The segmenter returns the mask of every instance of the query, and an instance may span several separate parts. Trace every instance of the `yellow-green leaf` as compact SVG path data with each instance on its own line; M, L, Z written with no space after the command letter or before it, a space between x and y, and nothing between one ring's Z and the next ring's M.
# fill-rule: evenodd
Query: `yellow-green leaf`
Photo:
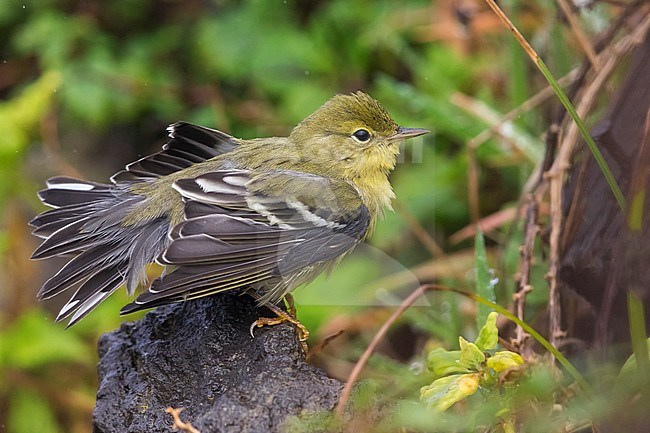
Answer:
M476 346L483 351L490 350L496 348L498 341L498 329L496 325L496 321L499 314L495 312L491 312L488 316L485 323L481 329L479 334L475 342Z
M491 277L488 262L484 237L482 232L478 229L475 239L475 256L476 278L476 294L484 298L494 302L496 300L495 291L495 280ZM483 322L487 320L488 314L491 310L491 308L479 302L477 316L477 329Z
M421 388L420 393L420 400L425 403L427 407L441 412L446 410L455 403L468 397L476 392L479 384L479 373L471 373L469 374L458 374L445 377L436 380L430 385Z
M459 340L461 350L460 353L460 365L468 368L475 371L480 369L481 365L485 360L485 355L477 345L466 340L461 336Z
M456 373L466 373L470 371L467 367L460 364L461 352L459 351L448 351L441 348L437 348L428 353L428 369L433 372L436 376L441 377Z
M508 351L499 351L492 356L488 358L487 362L487 366L492 369L498 373L502 372L506 370L511 369L523 364L523 358L518 354L514 352Z

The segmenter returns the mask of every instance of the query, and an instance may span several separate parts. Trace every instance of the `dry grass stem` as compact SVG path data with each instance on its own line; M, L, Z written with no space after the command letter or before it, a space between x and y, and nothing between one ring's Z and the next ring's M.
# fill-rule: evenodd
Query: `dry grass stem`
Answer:
M562 11L567 19L572 32L573 32L579 45L585 53L593 69L597 71L599 70L599 61L592 45L582 29L577 19L570 6L566 0L556 0Z
M502 22L511 32L520 44L524 49L530 58L537 64L538 60L538 55L532 47L497 4L495 0L485 0L488 5Z
M480 218L479 189L479 165L476 156L475 149L470 146L467 147L469 164L468 171L468 197L471 221L473 226L482 230L479 224Z
M454 92L450 98L450 102L460 108L495 128L493 133L498 135L508 143L511 147L516 148L517 144L511 133L502 128L496 127L500 122L502 118L501 114L496 112L490 107L481 101L459 92ZM472 147L476 147L474 143L470 141L468 145Z
M548 85L521 104L502 116L498 121L491 119L492 126L478 134L468 141L468 145L477 148L495 135L503 135L501 132L504 124L533 109L555 95L554 91L550 85ZM580 74L580 68L576 68L556 81L563 88L576 80ZM594 52L593 62L590 58L590 63L600 65L604 58L612 56L612 50L619 50L621 46L615 46L596 55L592 47L591 51ZM461 108L469 107L466 103ZM460 98L454 101L459 102ZM641 22L641 26L646 25ZM487 121L483 116L482 119ZM468 109L467 111L474 112ZM623 45L627 44L626 41Z
M484 234L488 234L496 229L514 221L518 213L518 209L514 207L510 207L486 216L482 218L478 221L478 226ZM474 223L466 226L449 237L449 241L452 245L456 245L463 241L475 237L477 230L477 224Z
M488 130L502 138L504 142L516 155L520 155L532 162L536 162L538 157L531 143L535 143L536 139L527 137L525 132L513 124L504 125L502 121L504 116L483 102L456 91L450 98L450 102L455 105L473 115L491 126ZM467 148L474 149L479 146L483 142L476 142L471 139L467 142Z

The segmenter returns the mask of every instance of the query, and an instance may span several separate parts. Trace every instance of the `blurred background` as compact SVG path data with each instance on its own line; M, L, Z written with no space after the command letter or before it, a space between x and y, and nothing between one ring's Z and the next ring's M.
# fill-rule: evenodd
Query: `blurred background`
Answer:
M242 138L288 134L293 126L334 94L363 90L380 100L401 126L429 128L432 133L407 145L392 179L398 199L367 246L348 258L332 275L295 292L299 317L312 331L312 346L339 329L347 330L313 360L332 376L344 380L369 339L391 311L381 305L396 305L421 281L442 283L470 291L475 285L472 223L485 216L487 249L497 300L507 307L511 300L522 238L516 207L524 186L545 153L543 137L555 99L543 98L533 110L522 109L511 121L503 117L546 86L543 79L521 49L482 1L458 0L371 1L367 0L183 0L116 0L3 0L0 4L0 348L0 431L15 433L89 432L96 387L96 344L99 336L138 316L119 318L118 309L130 300L122 290L70 330L53 320L64 299L38 303L35 296L42 283L63 264L54 260L36 262L28 260L37 243L26 223L45 208L35 195L49 176L66 175L103 182L127 163L159 149L166 140L166 125L181 120L216 128ZM476 305L451 294L437 294L426 301L427 308L413 308L388 337L373 368L380 388L383 380L418 366L413 363L426 344L454 348L459 335L476 335ZM584 55L552 1L501 2L558 78L582 63ZM589 36L605 30L620 12L619 5L586 1L579 11L582 28ZM541 253L531 272L534 289L526 304L531 320L542 313L547 299L545 258ZM392 390L394 396L416 392L420 385L412 381Z

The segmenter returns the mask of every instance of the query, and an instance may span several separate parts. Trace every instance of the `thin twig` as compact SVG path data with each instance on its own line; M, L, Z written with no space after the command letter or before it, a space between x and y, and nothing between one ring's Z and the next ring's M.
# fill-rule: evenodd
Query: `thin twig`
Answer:
M504 124L527 112L540 105L554 95L554 89L549 85L544 88L516 107L502 116L499 121L495 123L489 128L484 130L468 141L468 145L477 148L494 136L494 135L499 134ZM562 87L570 84L575 80L580 70L577 67L557 81Z
M180 414L184 408L177 408L167 407L165 412L172 415L174 422L173 428L189 433L202 433L198 429L194 428L191 423L187 423L183 422L180 418Z
M394 200L393 204L396 210L408 225L410 230L433 257L441 257L445 255L445 253L443 249L420 223L399 200Z
M437 286L432 284L427 284L419 287L408 296L377 332L364 352L357 362L349 377L341 395L341 397L336 408L336 412L339 416L343 414L351 393L353 387L369 359L392 325L417 299L428 291L433 289Z
M528 55L534 62L536 64L538 63L539 57L533 48L514 25L504 12L501 9L494 0L485 0L488 5L502 22L511 32Z
M549 85L513 109L502 116L498 122L493 124L490 128L484 130L468 141L471 146L477 148L495 135L498 134L503 125L508 122L540 105L554 95L554 89ZM581 68L576 68L556 81L562 87L569 85L577 79L581 72ZM608 49L596 55L596 62L599 64L606 58L611 55L612 49Z
M563 227L562 214L562 196L563 176L555 175L550 180L550 200L551 204L550 217L551 234L549 241L550 257L549 270L547 276L549 283L549 299L548 303L549 317L549 340L553 346L558 347L559 340L562 335L561 326L561 311L560 294L558 284L558 272L560 261L560 236ZM567 165L562 167L563 172L571 166Z
M569 25L583 51L584 51L593 69L597 71L599 70L599 61L593 47L583 31L578 21L566 0L556 0L569 23Z
M478 222L478 224L472 223L464 227L449 237L450 244L455 245L476 235L478 225L485 234L488 234L496 229L514 221L517 216L518 209L514 207L509 207L481 218Z
M392 324L421 296L427 292L435 290L456 293L492 308L526 330L532 336L545 348L553 354L588 395L593 395L593 391L579 371L570 363L566 357L549 343L542 335L529 325L515 316L505 308L476 294L436 284L426 284L419 287L408 296L376 333L371 342L357 362L347 381L335 411L338 416L343 415L353 387L372 354L384 337Z
M483 102L459 92L454 92L449 99L451 103L466 111L489 125L498 125L501 121L502 115ZM511 128L495 127L494 134L498 134L514 153L522 155L527 159L533 162L538 159L535 148L529 144L535 140L525 136L525 132L516 128ZM467 143L467 147L474 148L478 145L470 140Z
M524 315L526 295L531 292L533 288L530 283L530 276L534 254L534 245L539 231L538 222L538 202L533 194L529 194L526 200L527 206L524 234L524 240L523 244L520 248L520 263L518 275L518 287L517 292L513 295L514 307L518 318L523 321L525 320ZM528 336L524 331L522 327L517 326L516 331L516 336L513 344L521 352L524 348L524 343Z
M309 350L306 356L306 361L308 362L319 353L326 347L335 339L345 333L346 331L341 329L329 335L324 338L315 346Z

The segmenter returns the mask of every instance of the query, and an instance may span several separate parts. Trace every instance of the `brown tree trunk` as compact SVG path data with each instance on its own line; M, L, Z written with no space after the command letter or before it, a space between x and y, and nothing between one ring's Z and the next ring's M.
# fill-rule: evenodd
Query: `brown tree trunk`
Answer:
M641 296L649 312L650 263L650 146L648 134L650 117L650 36L646 34L645 40L635 48L624 80L608 105L604 116L591 131L627 200L626 216L619 206L595 160L583 142L568 175L568 180L563 190L563 227L560 243L559 285L562 289L563 322L570 335L602 347L611 343L629 342L629 334L626 299L628 291L633 290Z

